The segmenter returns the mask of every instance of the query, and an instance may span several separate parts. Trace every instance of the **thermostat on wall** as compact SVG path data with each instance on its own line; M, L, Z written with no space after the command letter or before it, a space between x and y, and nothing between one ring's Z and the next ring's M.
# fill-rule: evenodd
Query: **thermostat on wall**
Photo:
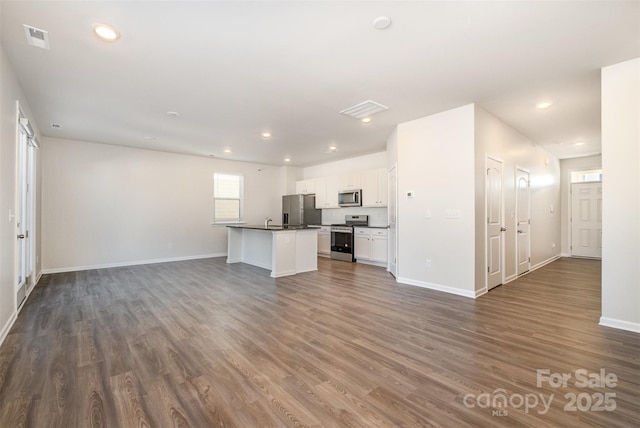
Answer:
M409 198L413 198L414 194L414 191L410 190L411 191L407 191L407 197Z

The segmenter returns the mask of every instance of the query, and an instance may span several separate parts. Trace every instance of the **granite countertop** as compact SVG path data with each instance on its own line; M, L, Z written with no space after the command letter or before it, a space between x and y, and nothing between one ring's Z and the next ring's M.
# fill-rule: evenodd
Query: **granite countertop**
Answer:
M295 230L303 230L312 229L317 230L318 226L287 225L272 225L271 224L266 228L262 225L228 225L227 227L233 228L250 229L254 230L275 231L279 231L286 230L290 231Z

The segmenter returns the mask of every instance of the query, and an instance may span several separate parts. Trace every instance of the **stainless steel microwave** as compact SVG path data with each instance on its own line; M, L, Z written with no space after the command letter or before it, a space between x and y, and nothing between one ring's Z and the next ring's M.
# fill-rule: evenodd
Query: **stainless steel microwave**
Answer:
M360 206L362 205L361 190L351 190L347 191L339 191L338 196L338 205L342 207Z

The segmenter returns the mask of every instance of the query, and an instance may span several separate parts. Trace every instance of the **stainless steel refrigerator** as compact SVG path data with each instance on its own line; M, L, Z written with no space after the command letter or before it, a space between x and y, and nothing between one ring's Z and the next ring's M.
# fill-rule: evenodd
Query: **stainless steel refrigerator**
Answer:
M321 210L315 208L315 195L306 195L298 194L296 195L289 195L283 196L282 209L282 224L286 226L296 226L317 225L321 225Z

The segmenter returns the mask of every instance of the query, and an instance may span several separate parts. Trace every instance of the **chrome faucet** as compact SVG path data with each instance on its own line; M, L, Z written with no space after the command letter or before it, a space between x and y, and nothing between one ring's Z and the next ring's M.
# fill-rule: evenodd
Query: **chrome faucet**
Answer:
M265 229L268 229L269 222L273 221L272 220L271 218L267 217L265 219Z

